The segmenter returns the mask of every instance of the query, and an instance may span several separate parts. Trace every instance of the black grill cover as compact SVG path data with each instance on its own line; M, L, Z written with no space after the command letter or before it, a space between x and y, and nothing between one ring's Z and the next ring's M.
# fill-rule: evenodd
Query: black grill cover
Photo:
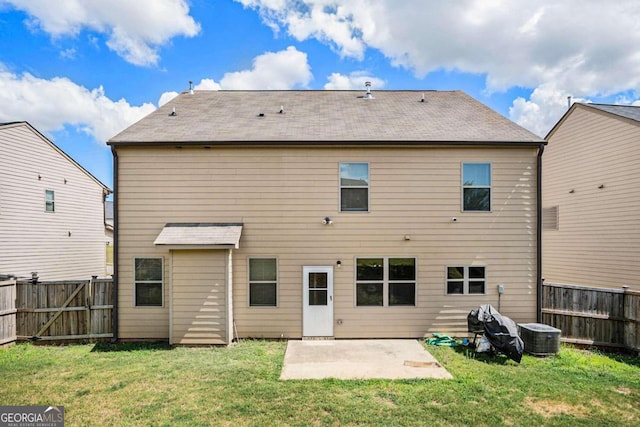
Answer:
M496 350L506 355L513 360L520 364L524 348L524 344L517 331L517 327L514 321L506 316L502 316L491 304L485 304L476 309L471 311L467 318L469 332L478 333L484 332L487 339Z

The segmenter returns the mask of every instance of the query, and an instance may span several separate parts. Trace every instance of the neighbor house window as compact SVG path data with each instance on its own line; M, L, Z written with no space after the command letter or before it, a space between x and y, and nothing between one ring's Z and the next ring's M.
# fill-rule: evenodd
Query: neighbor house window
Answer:
M156 257L152 258L134 258L134 274L135 304L136 307L162 307L163 303L163 258Z
M275 307L277 304L277 258L249 258L249 305L259 307Z
M356 263L356 306L416 306L416 258L395 258L377 257L375 258L357 258Z
M54 212L55 210L55 194L53 190L45 190L45 211L48 212Z
M452 267L447 267L447 294L485 294L485 284L486 280L485 276L486 270L484 266L456 266Z
M462 168L463 206L463 211L490 211L491 207L491 165L488 163L463 163Z
M340 212L365 212L369 211L369 163L340 163Z

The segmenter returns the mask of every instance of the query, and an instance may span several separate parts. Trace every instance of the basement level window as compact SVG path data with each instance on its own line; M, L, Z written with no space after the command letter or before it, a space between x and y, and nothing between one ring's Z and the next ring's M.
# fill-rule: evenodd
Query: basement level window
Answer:
M459 294L463 295L468 294L485 294L486 270L485 266L451 266L447 268L447 294L452 295Z
M55 210L55 192L52 190L45 190L45 212L54 212Z
M249 258L249 305L252 307L273 307L277 306L277 258Z
M358 258L356 262L356 306L415 306L417 286L416 277L416 258L399 258L382 257L378 258Z
M134 258L134 273L135 307L163 307L163 258L159 257L147 258Z

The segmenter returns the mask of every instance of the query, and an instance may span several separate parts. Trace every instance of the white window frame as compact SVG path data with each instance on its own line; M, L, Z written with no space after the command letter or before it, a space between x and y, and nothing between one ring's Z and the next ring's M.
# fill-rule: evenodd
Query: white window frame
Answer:
M369 162L355 161L345 161L339 163L338 168L338 185L339 189L338 206L338 211L341 213L366 213L370 212L371 208L371 168ZM367 164L367 174L368 182L367 186L343 186L341 180L342 182L341 171L341 166L347 164ZM367 210L342 210L342 192L343 188L351 189L358 188L362 189L363 188L367 189Z
M463 161L461 164L460 174L461 190L461 195L460 206L461 212L466 213L491 213L493 205L493 164L490 162L467 162ZM489 210L466 210L464 203L464 190L468 188L469 189L489 189ZM465 165L489 165L489 173L490 185L473 185L469 186L465 185L464 180L464 169Z
M132 271L133 269L133 307L137 309L157 309L165 307L165 303L164 299L165 295L165 268L164 257L160 256L137 256L133 258ZM137 283L143 284L147 283L152 284L158 283L158 280L136 280L136 259L161 259L161 278L160 282L161 288L161 305L137 305Z
M274 256L252 256L247 258L247 307L254 309L270 309L277 308L279 304L279 261L278 257ZM251 305L251 284L271 284L275 282L270 280L266 281L251 281L251 259L263 259L274 260L276 265L275 290L276 296L275 301L275 305Z
M55 190L47 189L45 189L45 212L50 213L55 213ZM49 200L48 195L51 194L51 200ZM51 204L51 210L48 209L49 204Z
M354 258L354 307L359 308L418 308L418 258L414 256L358 256ZM389 305L389 291L391 283L414 283L414 305ZM365 285L368 284L377 284L382 282L383 288L383 303L381 306L377 305L358 305L357 298L357 288L359 284ZM414 259L415 276L414 280L389 280L389 259L403 259ZM357 273L358 259L382 259L383 265L383 276L382 280L358 280Z
M445 266L445 296L464 296L487 295L487 265L466 265L454 264ZM463 294L453 293L449 293L448 288L448 283L454 281L463 283ZM484 282L484 292L480 293L469 293L469 284L472 282L480 282L480 281ZM449 279L448 272L448 268L463 268L463 279ZM481 279L469 277L469 268L484 268L484 277Z

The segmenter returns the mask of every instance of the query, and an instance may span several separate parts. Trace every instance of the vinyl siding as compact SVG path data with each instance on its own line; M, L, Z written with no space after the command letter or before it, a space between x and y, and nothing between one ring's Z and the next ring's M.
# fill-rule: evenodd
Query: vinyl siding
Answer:
M551 137L543 158L543 207L559 206L558 230L543 230L543 275L547 281L609 287L629 286L640 290L640 216L638 212L640 208L640 126L582 107L574 110Z
M31 272L37 272L42 280L88 279L93 275L104 276L106 272L105 232L103 206L103 192L104 188L24 123L0 128L0 156L2 163L0 174L0 273L10 273L22 277L31 277ZM55 194L55 212L45 212L45 190L53 190Z
M183 148L119 147L119 276L120 338L168 337L168 306L161 309L137 309L132 306L132 261L135 256L169 256L170 252L153 246L153 241L167 222L244 222L240 248L233 251L233 310L239 337L300 337L302 333L302 266L334 266L334 318L343 322L335 327L335 337L418 337L437 332L466 333L467 312L483 303L498 305L497 284L506 285L500 312L520 322L535 321L536 269L536 185L535 176L536 148L228 148ZM417 307L355 307L355 258L371 256L415 256L418 261ZM339 162L368 162L370 166L370 213L339 213ZM461 162L490 162L492 166L492 212L461 213ZM271 256L278 258L278 307L248 307L248 257ZM483 265L487 267L486 295L445 295L446 265ZM328 215L334 220L331 226L320 223Z

